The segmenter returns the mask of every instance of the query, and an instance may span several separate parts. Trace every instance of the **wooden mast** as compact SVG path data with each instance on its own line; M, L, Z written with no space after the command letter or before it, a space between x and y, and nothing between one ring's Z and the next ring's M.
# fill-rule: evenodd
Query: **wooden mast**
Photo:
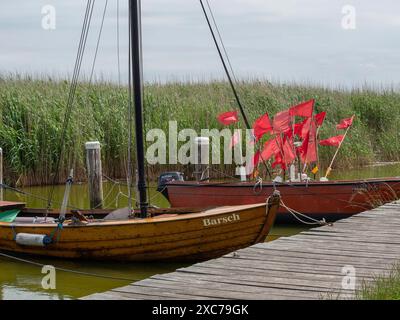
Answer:
M143 82L142 59L142 45L141 22L141 0L129 0L130 24L131 62L132 92L135 110L135 126L137 162L138 177L137 184L139 195L139 205L142 219L143 218L147 217L147 209L148 205L147 200L146 186L145 167L144 145L143 128Z

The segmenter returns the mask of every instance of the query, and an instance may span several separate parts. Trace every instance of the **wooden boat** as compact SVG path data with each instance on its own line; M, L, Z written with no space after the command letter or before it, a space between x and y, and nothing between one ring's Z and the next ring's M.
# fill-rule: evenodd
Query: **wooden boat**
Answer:
M170 260L177 261L210 259L265 240L274 222L280 202L279 193L275 193L265 202L267 198L257 204L238 206L227 206L205 210L195 210L169 209L155 210L150 208L147 202L143 133L143 94L140 9L140 0L129 0L130 42L131 80L130 85L131 95L135 108L135 125L137 168L138 174L137 184L139 210L132 210L131 184L132 174L128 172L129 207L111 212L86 211L88 212L67 211L69 193L72 183L72 173L67 182L63 203L60 210L39 209L33 210L24 208L20 204L4 203L3 212L10 222L0 222L0 250L58 258L104 260L137 261L159 261ZM129 129L128 169L132 165L130 157L132 141L131 130ZM106 215L103 219L87 217L95 213ZM129 102L128 120L132 118ZM35 217L41 212L45 217ZM57 219L51 217L58 213ZM5 212L12 209L11 213ZM75 79L79 75L74 74Z
M264 241L274 222L279 205L280 197L276 194L269 199L268 204L264 203L249 205L224 207L189 213L176 212L172 210L163 209L165 213L144 219L132 219L118 220L96 219L86 221L66 220L60 229L57 221L29 223L22 217L22 222L4 223L0 222L0 250L51 257L75 259L136 261L188 261L209 259ZM39 235L48 236L49 244L24 245L18 244L16 240L20 234Z
M307 183L295 183L275 184L268 182L257 184L253 182L223 183L184 181L173 181L159 187L170 202L172 207L187 207L235 205L253 204L259 202L276 188L280 191L283 203L288 207L314 218L319 219L325 218L329 222L365 211L400 198L400 177L392 178L320 182L315 180ZM277 218L277 222L294 222L295 220L282 205Z

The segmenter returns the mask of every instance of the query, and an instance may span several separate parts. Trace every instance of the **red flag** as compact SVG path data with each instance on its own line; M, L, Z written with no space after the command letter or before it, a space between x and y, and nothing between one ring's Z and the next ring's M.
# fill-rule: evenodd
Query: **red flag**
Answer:
M317 155L316 134L316 128L314 125L310 125L309 129L303 141L301 146L297 148L297 150L303 163L307 163L316 162L317 160Z
M236 111L229 111L231 112L226 112L219 115L218 115L217 119L220 123L224 125L229 125L238 122L238 112Z
M313 109L315 101L314 99L308 101L292 107L288 110L290 110L290 116L295 116L308 117L306 118L312 117Z
M301 146L297 148L297 152L299 153L301 161L304 163L306 163L306 158L308 146L309 139L309 135L307 135L307 137L302 141L302 145Z
M316 126L315 124L311 124L310 126L308 140L308 144L306 158L306 163L310 163L315 162L318 160L317 151L317 147L316 130Z
M290 139L286 138L283 144L283 150L284 160L285 164L288 164L292 162L296 159L296 156L293 150L293 141Z
M285 110L276 114L273 120L273 129L275 133L285 132L286 131L291 129L290 124L290 115L289 110Z
M321 127L324 121L326 116L326 112L322 112L317 114L316 114L314 118L315 118L315 122L317 126L317 127Z
M286 170L286 166L283 160L282 154L279 151L276 155L275 153L275 161L271 164L272 168L274 168L279 165L280 165L283 170Z
M303 139L305 139L310 129L311 124L312 122L312 118L307 118L301 122L294 125L294 132L295 134Z
M296 123L294 126L294 133L298 136L303 138L304 140L303 134L302 136L302 131L304 126L309 120L308 118L299 123Z
M275 154L280 152L279 146L277 142L276 138L274 138L269 140L264 144L264 148L261 154L261 156L264 161L268 160Z
M322 140L318 143L323 146L334 146L338 147L340 145L344 138L344 135L338 135L340 136L336 136L323 140Z
M272 132L272 128L271 123L269 118L268 113L266 113L255 121L253 125L254 133L255 136L257 141L261 139L263 135L269 132Z
M257 167L260 161L260 153L261 155L260 151L257 151L254 156L253 159L253 163L254 167Z
M353 122L354 116L350 117L352 118L348 118L341 120L341 122L335 127L339 130L342 129L346 129L351 126Z

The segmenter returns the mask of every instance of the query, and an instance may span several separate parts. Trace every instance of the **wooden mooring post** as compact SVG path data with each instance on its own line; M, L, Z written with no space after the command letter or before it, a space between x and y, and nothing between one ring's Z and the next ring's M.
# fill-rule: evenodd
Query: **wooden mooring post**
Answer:
M2 184L3 185L3 153L1 146L0 148L0 201L4 200L3 188Z
M196 181L208 181L209 177L209 146L210 142L208 137L197 137L194 141L196 154L195 157L195 170L194 174Z
M102 208L103 204L103 198L102 175L101 150L100 142L95 141L85 143L88 178L90 205L90 209L98 208Z

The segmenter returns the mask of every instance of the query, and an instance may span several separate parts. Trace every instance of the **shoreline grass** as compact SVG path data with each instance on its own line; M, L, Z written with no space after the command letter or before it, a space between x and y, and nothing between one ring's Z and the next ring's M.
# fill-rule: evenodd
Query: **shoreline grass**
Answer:
M273 84L267 81L254 80L250 82L241 82L237 87L251 122L266 111L271 115L296 103L312 98L316 99L316 112L327 111L328 115L320 135L322 139L337 134L334 128L340 119L356 114L356 120L335 164L335 168L356 167L379 161L400 161L400 93L392 89L375 91L367 88L350 90L330 89L321 87L291 84ZM6 182L15 185L37 185L50 183L55 166L63 119L69 88L69 82L60 80L55 81L50 78L36 79L20 76L0 77L0 146L4 149ZM108 83L79 83L73 111L65 142L65 155L59 182L64 182L70 167L74 167L77 180L84 180L85 174L84 142L98 139L102 144L102 150L104 173L113 178L120 178L125 176L127 140L127 122L126 118L127 88ZM147 84L145 90L145 129L158 128L168 131L168 120L177 120L179 129L192 128L198 132L204 128L221 128L216 119L217 114L230 110L237 109L229 85L224 82L216 82ZM186 166L158 166L149 166L149 177L154 180L161 171L170 170L191 170ZM336 148L320 147L321 166L326 167ZM235 168L222 164L217 169L231 175Z
M379 276L375 277L372 281L367 283L365 281L357 292L356 297L357 300L400 300L400 264L395 264L389 274L385 276Z

